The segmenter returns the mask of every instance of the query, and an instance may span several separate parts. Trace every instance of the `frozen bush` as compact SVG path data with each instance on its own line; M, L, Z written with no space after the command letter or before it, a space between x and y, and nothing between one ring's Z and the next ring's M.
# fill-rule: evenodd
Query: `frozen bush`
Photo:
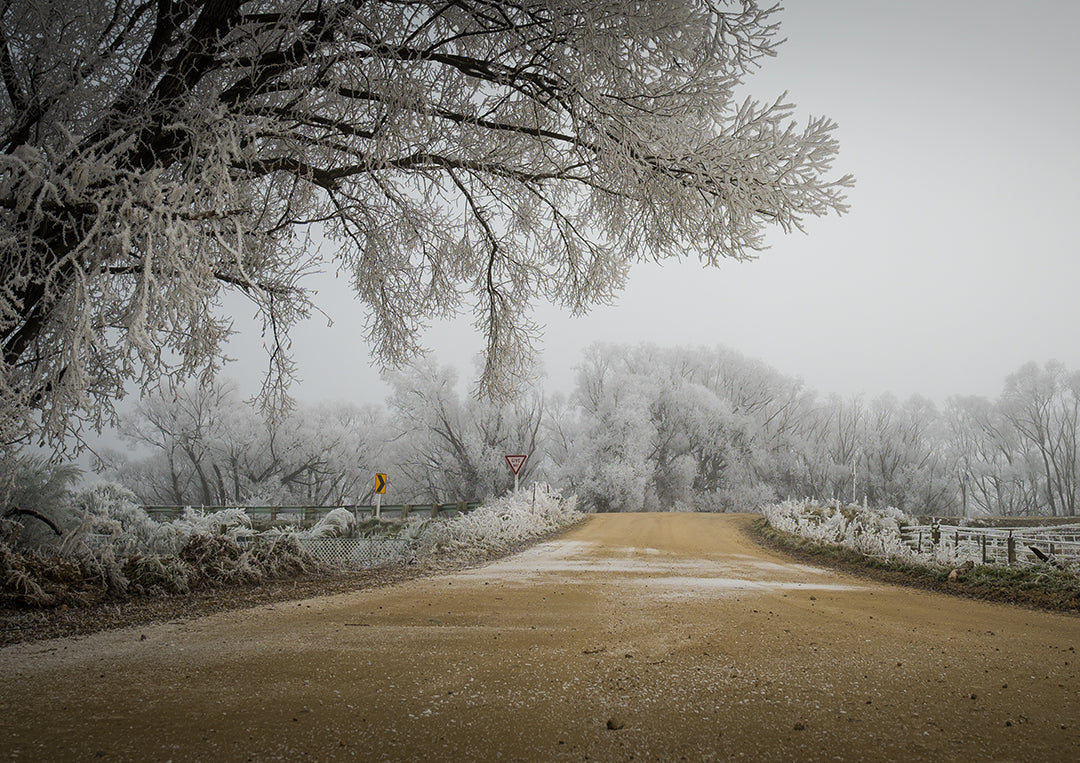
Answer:
M46 459L31 456L0 459L0 542L7 542L17 547L39 549L54 546L73 522L69 511L71 486L79 479L81 472L76 466L50 464Z
M65 545L70 552L74 542L87 541L87 534L108 535L117 550L125 552L154 548L159 534L159 525L151 519L141 507L133 492L117 483L101 482L76 493L73 500L73 509L82 522L73 532L73 536L65 540Z
M343 508L335 508L319 519L306 536L313 538L323 538L348 537L352 535L356 525L356 520L351 511Z
M20 553L0 543L0 604L22 606L51 606L158 593L181 593L239 583L257 583L325 568L290 535L253 536L248 515L240 509L207 512L186 508L181 517L169 522L155 522L137 505L133 493L115 484L101 483L78 493L72 503L82 519L52 554ZM326 523L325 528L340 528L343 518L340 514Z
M910 522L910 517L895 509L873 510L855 506L821 505L811 502L785 501L781 503L767 505L761 510L769 524L776 529L819 542L843 546L860 553L888 558L913 556L913 551L903 542L900 532L900 522Z
M517 543L567 527L580 519L583 515L576 507L576 497L565 498L545 485L537 484L533 489L491 500L475 510L450 520L429 524L420 537L422 554L444 553L479 556L507 550Z

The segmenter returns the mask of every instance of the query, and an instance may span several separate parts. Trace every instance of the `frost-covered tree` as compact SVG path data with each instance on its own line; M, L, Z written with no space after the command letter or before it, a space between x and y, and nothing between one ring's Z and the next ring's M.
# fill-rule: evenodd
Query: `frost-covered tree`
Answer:
M397 438L388 454L395 467L391 480L401 501L476 501L503 494L514 485L514 478L503 457L509 454L523 454L528 457L518 479L526 482L535 476L543 453L539 443L543 433L544 401L540 391L522 391L510 398L496 401L463 396L458 388L456 371L429 361L421 361L385 375L393 390L390 403Z
M654 469L650 458L655 429L649 419L648 405L652 397L651 381L629 373L622 362L627 348L593 345L587 349L578 370L575 398L581 409L581 422L577 437L577 460L568 463L571 478L579 487L581 497L589 508L601 511L640 511L645 506L646 494Z
M534 330L527 315L530 301L546 298L576 313L614 294L633 261L695 256L708 263L754 255L768 225L798 230L806 217L842 210L848 178L830 174L837 147L828 118L797 124L787 101L735 103L734 90L762 57L775 54L778 15L754 2L579 0L22 0L0 4L0 443L62 438L86 422L100 426L131 379L146 388L159 376L213 375L231 321L214 310L224 289L239 289L252 298L266 322L271 358L265 401L275 402L290 371L285 331L311 307L301 276L312 268L336 268L369 308L366 334L380 360L395 363L413 356L424 321L470 305L488 344L481 389L502 393L522 374ZM321 252L307 245L313 224L334 243Z
M999 405L1002 415L1013 429L1030 465L1030 479L1038 485L1040 503L1048 509L1051 515L1075 516L1080 502L1080 373L1069 372L1061 362L1051 361L1041 368L1035 363L1026 364L1008 378Z
M588 349L578 371L576 398L581 410L576 446L577 464L569 470L586 503L604 510L662 510L694 508L712 510L752 509L775 496L780 478L787 479L788 459L796 435L803 430L800 420L813 410L798 393L802 385L785 378L769 367L722 348L659 348L648 344L635 347L596 345Z
M956 490L952 465L944 447L944 424L933 403L926 399L915 396L901 404L891 395L885 394L872 401L863 416L858 449L854 458L856 465L856 501L864 495L872 505L883 508L889 506L903 510L911 514L950 515L960 508L955 500Z
M0 544L14 542L30 546L39 545L45 539L55 540L70 528L66 526L71 487L78 482L81 474L79 469L71 465L50 464L43 457L24 456L0 460Z
M164 385L144 397L132 412L123 415L121 431L147 457L133 460L113 454L111 472L148 504L185 505L325 505L356 502L369 496L387 428L385 411L371 406L362 408L346 403L297 406L288 416L266 420L255 408L240 399L233 384L224 379L213 385Z
M1038 478L1032 478L1028 465L1030 461L1020 446L1020 436L1010 424L998 405L982 397L968 396L954 396L947 401L944 414L959 493L958 500L965 515L989 514L1006 516L1038 513Z

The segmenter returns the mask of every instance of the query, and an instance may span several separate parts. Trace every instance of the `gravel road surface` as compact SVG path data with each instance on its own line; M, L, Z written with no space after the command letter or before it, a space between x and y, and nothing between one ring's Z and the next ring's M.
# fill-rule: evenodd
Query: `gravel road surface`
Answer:
M564 536L488 566L391 586L74 638L19 644L0 650L0 751L8 760L600 760L1080 760L1080 618L961 599L882 584L796 563L758 546L746 536L751 516L707 514L618 514L593 516Z

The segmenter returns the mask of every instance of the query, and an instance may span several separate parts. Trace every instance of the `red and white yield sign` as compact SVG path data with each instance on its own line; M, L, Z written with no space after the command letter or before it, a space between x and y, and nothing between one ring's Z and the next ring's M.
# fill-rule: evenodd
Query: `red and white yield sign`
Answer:
M504 455L505 459L514 475L517 476L527 459L527 455Z

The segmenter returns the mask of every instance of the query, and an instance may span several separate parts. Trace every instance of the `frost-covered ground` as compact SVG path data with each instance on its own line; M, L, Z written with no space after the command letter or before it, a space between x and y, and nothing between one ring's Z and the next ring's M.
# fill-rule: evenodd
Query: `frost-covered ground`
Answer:
M690 558L670 554L655 548L632 546L606 546L593 542L560 538L533 547L523 552L482 567L459 572L455 577L467 581L486 581L519 585L592 584L602 581L620 590L635 589L634 594L657 598L696 598L737 595L741 592L766 591L826 591L857 590L861 587L839 582L834 572L815 567L793 563L780 563L740 554L713 555Z

